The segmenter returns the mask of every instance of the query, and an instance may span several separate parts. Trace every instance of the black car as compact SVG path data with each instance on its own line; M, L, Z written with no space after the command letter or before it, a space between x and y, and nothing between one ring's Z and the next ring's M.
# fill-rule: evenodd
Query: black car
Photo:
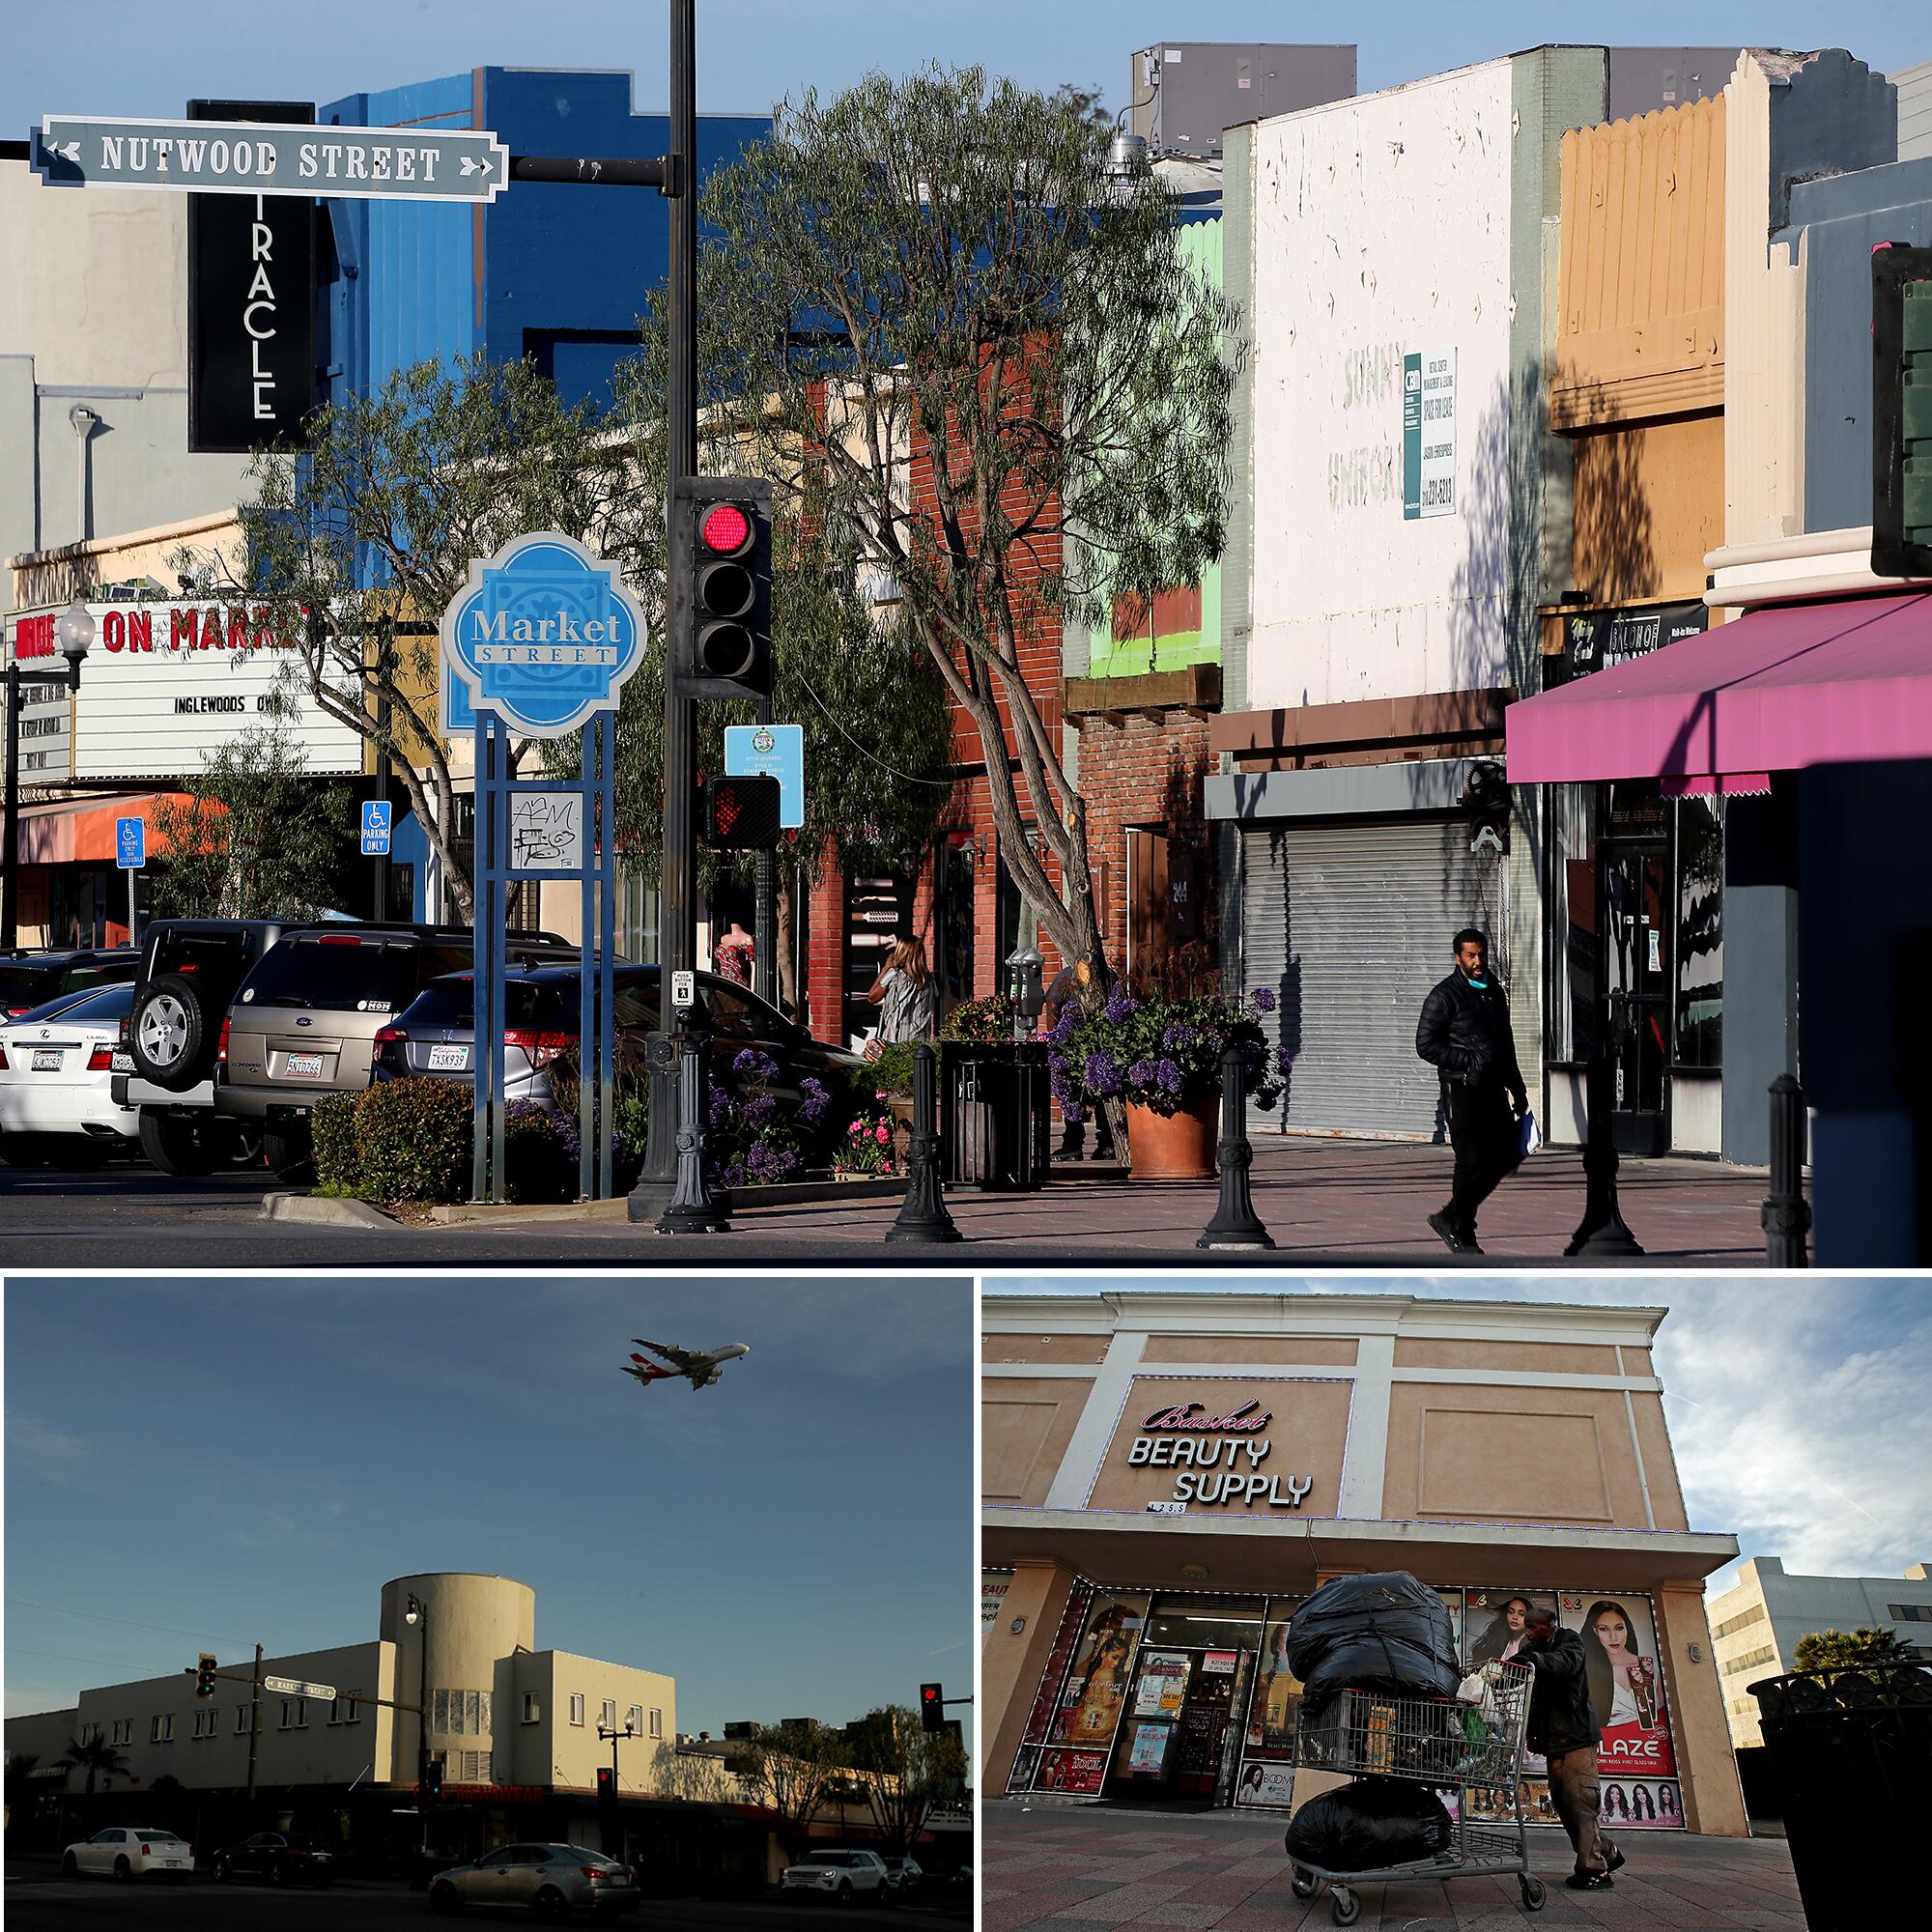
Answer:
M215 1883L227 1883L235 1879L255 1878L276 1886L306 1886L325 1889L333 1883L336 1865L335 1854L312 1838L264 1831L212 1855L211 1871Z
M136 979L138 957L131 946L110 949L13 950L0 954L0 1006L6 1018L14 1018L61 995Z

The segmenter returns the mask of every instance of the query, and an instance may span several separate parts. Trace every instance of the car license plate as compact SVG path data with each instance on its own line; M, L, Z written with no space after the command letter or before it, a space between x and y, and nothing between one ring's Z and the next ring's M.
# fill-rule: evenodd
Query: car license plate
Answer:
M64 1055L61 1049L34 1049L32 1060L32 1070L39 1072L59 1072L64 1065Z
M440 1044L429 1047L429 1070L465 1070L469 1065L469 1050L467 1046Z
M111 1071L115 1073L131 1074L134 1070L131 1054L121 1050L115 1050L111 1057Z
M318 1053L291 1053L284 1056L284 1077L295 1079L322 1079L324 1067L324 1056Z

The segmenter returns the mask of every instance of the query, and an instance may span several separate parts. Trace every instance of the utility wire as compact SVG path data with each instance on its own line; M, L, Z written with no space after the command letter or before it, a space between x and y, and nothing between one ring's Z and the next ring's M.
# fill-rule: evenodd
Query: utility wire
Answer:
M905 782L934 786L951 790L958 781L954 779L936 780L924 779L903 772L876 754L853 736L826 705L804 676L794 669L792 673L826 717L848 742L870 761Z
M44 1604L34 1600L10 1595L4 1600L8 1603L35 1608L52 1613L202 1639L208 1636L209 1633L163 1626ZM224 1642L252 1643L252 1639L224 1635L217 1639Z

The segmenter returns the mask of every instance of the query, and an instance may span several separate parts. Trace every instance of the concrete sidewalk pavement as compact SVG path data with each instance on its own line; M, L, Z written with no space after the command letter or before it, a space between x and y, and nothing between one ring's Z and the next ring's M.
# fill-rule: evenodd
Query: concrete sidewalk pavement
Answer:
M1294 1932L1329 1925L1331 1907L1325 1889L1307 1902L1294 1897L1282 1842L1285 1819L1226 1811L1188 1815L1008 1799L987 1801L982 1811L982 1932L1016 1932L1038 1926L1056 1932L1116 1932L1116 1928L1214 1928L1214 1932ZM1547 1905L1532 1918L1523 1911L1516 1877L1471 1876L1444 1881L1361 1882L1359 1932L1568 1927L1666 1932L1683 1927L1764 1928L1766 1932L1802 1932L1804 1921L1787 1847L1781 1839L1719 1839L1659 1831L1621 1833L1628 1861L1607 1891L1573 1893L1562 1883L1574 1862L1562 1833L1534 1827L1528 1839L1531 1869L1548 1886Z
M1482 1260L1450 1255L1426 1223L1449 1192L1453 1156L1448 1147L1268 1136L1255 1140L1251 1180L1256 1208L1277 1245L1256 1259L1311 1265L1555 1266L1605 1265L1567 1260L1562 1253L1583 1212L1584 1185L1579 1152L1552 1149L1537 1154L1491 1199L1481 1218ZM1193 1244L1215 1209L1216 1182L1062 1181L1028 1195L949 1189L948 1206L968 1244L1115 1254L1125 1260L1228 1265L1240 1256L1201 1252ZM1626 1161L1619 1180L1623 1214L1652 1265L1762 1267L1766 1251L1758 1215L1768 1184L1764 1175L1712 1161L1662 1158ZM882 1244L898 1204L871 1201L733 1208L730 1236L704 1239L780 1249L791 1242Z

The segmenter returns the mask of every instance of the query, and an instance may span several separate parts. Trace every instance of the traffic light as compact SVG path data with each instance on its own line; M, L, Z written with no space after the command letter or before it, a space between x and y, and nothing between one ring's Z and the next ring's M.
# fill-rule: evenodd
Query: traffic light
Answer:
M770 850L781 841L781 786L779 778L764 775L711 778L706 781L703 822L704 843L721 850Z
M1932 576L1932 248L1894 245L1876 247L1872 257L1874 387L1872 420L1873 494L1871 570L1882 577Z
M944 1735L946 1727L944 1709L943 1686L937 1683L926 1683L920 1686L920 1705L923 1730L927 1734Z
M422 1797L427 1800L440 1799L443 1787L444 1760L440 1756L430 1756L424 1761Z
M671 532L673 574L671 666L685 696L736 699L772 694L771 610L771 485L749 478L696 477L679 484Z
M597 1770L597 1796L601 1803L613 1802L616 1796L615 1775L611 1766L599 1766Z
M198 1656L196 1674L195 1693L198 1698L213 1698L216 1693L215 1686L216 1659L212 1655L203 1653Z

